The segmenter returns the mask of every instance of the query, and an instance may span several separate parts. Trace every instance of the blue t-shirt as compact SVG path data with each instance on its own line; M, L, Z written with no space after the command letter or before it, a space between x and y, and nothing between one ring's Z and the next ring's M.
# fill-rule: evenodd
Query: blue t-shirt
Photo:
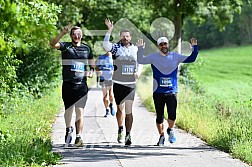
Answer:
M100 56L99 56L96 62L96 66L98 67L100 71L102 71L101 79L108 80L112 80L113 70L114 72L113 61L112 56L108 56L105 54Z
M198 47L196 44L194 47L193 45L193 50L190 56L186 56L178 53L176 52L169 52L168 55L164 56L161 55L160 52L155 53L147 56L143 56L144 49L141 46L138 50L138 52L137 59L139 64L151 64L152 69L153 73L153 92L158 93L176 93L178 92L177 79L178 65L181 63L188 63L193 62L196 60L198 53Z

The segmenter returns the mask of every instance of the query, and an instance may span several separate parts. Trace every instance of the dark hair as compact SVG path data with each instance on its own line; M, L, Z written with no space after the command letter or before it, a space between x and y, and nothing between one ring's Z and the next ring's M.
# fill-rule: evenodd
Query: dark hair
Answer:
M81 31L81 28L77 26L75 26L71 28L70 35L72 35L72 32L75 30L80 29Z
M124 32L129 32L129 33L131 37L131 31L127 29L123 29L120 31L120 35Z

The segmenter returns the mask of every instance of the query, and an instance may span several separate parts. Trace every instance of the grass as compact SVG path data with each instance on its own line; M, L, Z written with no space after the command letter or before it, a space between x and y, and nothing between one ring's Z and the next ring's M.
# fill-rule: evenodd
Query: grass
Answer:
M229 153L234 157L238 158L249 164L252 164L252 112L252 99L251 95L252 89L252 56L248 54L252 52L252 46L242 46L244 47L224 48L200 51L198 60L193 64L188 66L190 73L190 84L179 84L178 103L178 108L176 125L199 136L209 144ZM152 80L150 66L145 66L144 77L139 79L138 86L138 92L141 98L149 110L155 112L152 100ZM191 90L198 90L197 93Z
M21 99L9 101L10 106L15 103L16 111L13 111L9 114L0 117L1 124L0 129L0 164L3 166L44 166L48 165L55 164L60 158L59 154L51 152L52 151L51 140L51 127L57 114L59 110L60 103L60 95L59 88L51 93L47 96L37 100L32 100L34 99L28 97Z
M240 101L244 101L251 100L252 96L250 92L252 92L252 56L248 53L252 53L252 46L242 46L244 47L230 48L225 48L209 50L200 52L200 56L203 57L204 65L200 68L192 68L192 72L196 80L200 82L204 83L204 89L206 90L207 94L215 96L220 99L225 99L225 101L233 101L235 100Z

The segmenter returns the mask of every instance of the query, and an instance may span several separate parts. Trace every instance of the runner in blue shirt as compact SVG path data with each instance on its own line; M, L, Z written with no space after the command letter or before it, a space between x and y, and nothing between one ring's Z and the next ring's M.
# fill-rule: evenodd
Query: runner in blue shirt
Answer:
M190 56L185 56L176 52L169 52L169 40L165 37L160 37L157 42L157 45L161 52L154 53L146 56L144 56L144 49L145 45L142 39L138 40L137 44L138 48L138 53L137 57L138 63L143 64L150 64L153 72L153 97L156 113L156 123L158 131L160 135L157 145L160 146L164 145L165 138L164 135L164 127L163 123L164 117L164 107L166 104L168 115L168 127L167 131L169 138L169 143L174 143L176 140L174 133L173 128L175 124L176 116L177 103L177 99L176 95L178 91L177 81L178 65L181 63L190 63L195 61L198 55L198 51L197 40L194 38L191 39L192 52Z
M112 79L113 71L114 71L112 55L111 52L107 52L107 53L100 56L98 58L96 62L96 70L99 76L99 82L102 88L103 96L103 101L106 111L105 116L103 117L107 117L109 114L109 108L112 116L116 115L115 114L115 111L113 107L113 103L114 99L113 92L112 83L113 85Z

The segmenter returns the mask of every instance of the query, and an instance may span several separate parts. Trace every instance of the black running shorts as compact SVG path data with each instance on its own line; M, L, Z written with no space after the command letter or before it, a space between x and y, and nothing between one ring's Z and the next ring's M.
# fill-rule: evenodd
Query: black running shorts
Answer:
M68 82L63 82L62 89L62 96L65 108L66 109L67 109L73 105L75 105L75 107L79 107L84 108L86 104L87 98L88 88L86 83L80 84L75 84Z
M135 92L135 86L136 88L135 84L131 84L123 85L115 83L113 85L113 90L115 101L117 105L121 104L125 102L125 100L132 100L132 101L134 100Z

